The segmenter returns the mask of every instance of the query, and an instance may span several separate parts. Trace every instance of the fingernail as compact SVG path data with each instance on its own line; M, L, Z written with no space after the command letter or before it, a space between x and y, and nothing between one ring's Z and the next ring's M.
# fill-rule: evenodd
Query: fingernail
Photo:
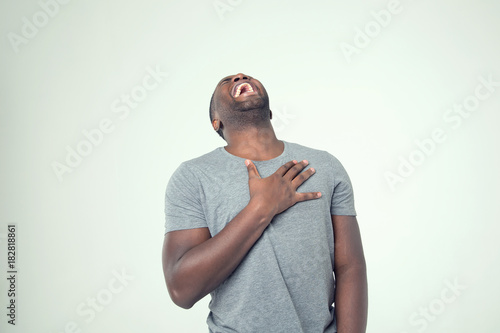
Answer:
M314 168L310 168L311 172L313 172L314 174L315 170Z
M291 161L295 164L299 163L295 160Z
M322 196L321 192L318 192L317 195L318 199L319 198Z
M250 160L246 159L248 160L245 160L246 167L247 166L250 164Z
M307 160L303 160L303 164L304 162L307 166L308 162Z

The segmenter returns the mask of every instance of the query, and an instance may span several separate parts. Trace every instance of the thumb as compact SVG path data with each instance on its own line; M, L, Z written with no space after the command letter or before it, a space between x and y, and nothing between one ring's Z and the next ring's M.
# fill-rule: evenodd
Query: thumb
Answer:
M245 163L247 167L249 178L249 179L256 178L261 178L255 166L251 161L247 159L246 161L245 159Z

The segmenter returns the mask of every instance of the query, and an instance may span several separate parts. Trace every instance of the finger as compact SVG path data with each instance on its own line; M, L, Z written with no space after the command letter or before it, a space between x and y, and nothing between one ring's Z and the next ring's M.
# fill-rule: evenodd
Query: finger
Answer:
M254 178L261 178L259 174L255 165L249 160L245 160L245 163L247 167L249 178L249 179Z
M292 184L294 187L296 189L308 179L315 173L315 169L313 168L309 168L301 173L292 180Z
M297 161L295 160L291 161L290 161L283 165L279 168L278 169L275 173L276 174L280 175L281 177L286 174L288 170L292 167L297 164Z
M291 168L286 173L283 177L290 181L291 181L308 165L308 161L307 160L303 160Z
M296 195L296 202L306 201L309 200L321 198L322 195L321 192L311 192L301 193L297 192Z

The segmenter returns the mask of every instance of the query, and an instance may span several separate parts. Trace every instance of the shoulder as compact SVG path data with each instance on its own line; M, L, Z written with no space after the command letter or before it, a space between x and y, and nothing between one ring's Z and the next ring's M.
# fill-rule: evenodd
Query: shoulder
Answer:
M196 173L208 168L217 164L217 162L221 160L221 151L220 153L221 146L209 152L197 157L181 162L177 169L175 173L183 172Z
M173 171L169 178L168 187L173 187L179 189L190 187L198 188L200 186L199 181L203 174L210 172L216 167L218 159L220 162L220 152L217 148L210 152L194 158L181 162Z

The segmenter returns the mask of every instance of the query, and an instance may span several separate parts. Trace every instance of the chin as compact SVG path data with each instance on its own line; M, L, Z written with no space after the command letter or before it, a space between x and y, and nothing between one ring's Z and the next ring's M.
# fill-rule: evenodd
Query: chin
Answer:
M233 110L238 111L244 112L249 111L260 109L262 109L266 110L266 113L269 109L269 105L268 101L261 98L257 99L250 99L240 103L234 106Z

